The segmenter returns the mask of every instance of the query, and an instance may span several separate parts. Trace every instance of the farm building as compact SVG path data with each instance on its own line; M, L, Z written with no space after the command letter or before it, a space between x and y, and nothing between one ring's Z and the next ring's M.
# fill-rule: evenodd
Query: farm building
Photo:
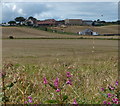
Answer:
M3 23L0 25L5 26L9 26L11 25L7 23Z
M36 20L28 19L26 20L25 21L25 25L32 26L34 26L36 24Z
M82 25L82 19L65 19L65 24L68 25Z
M91 26L93 22L92 20L83 20L83 25L87 25Z
M46 19L48 20L39 21L38 20L36 24L38 25L36 26L51 26L56 24L56 20L54 19Z
M84 31L80 32L79 31L79 35L98 35L98 33L97 32L93 32L93 30L89 29L85 29Z
M56 21L56 25L60 26L65 24L65 21L63 20L58 20L60 21Z

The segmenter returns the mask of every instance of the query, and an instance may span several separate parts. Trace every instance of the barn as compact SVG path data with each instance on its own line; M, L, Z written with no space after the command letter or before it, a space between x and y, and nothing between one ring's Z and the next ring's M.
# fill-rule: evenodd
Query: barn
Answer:
M98 35L98 33L93 31L94 30L88 29L86 29L81 32L79 32L79 35Z

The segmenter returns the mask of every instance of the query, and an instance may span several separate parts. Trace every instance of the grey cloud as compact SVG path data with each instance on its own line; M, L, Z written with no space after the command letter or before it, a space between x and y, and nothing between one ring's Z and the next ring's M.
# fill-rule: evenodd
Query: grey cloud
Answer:
M3 4L3 5L2 11L3 10L2 14L3 12L2 16L2 20L5 21L14 20L15 17L20 16L26 17L33 16L36 14L39 14L43 12L44 11L45 12L49 10L51 10L49 9L51 8L46 5L42 3L6 3L8 4ZM14 5L16 5L16 9L14 11L12 10ZM20 12L21 9L21 14Z
M117 3L113 2L59 2L40 2L36 3L32 2L30 3L7 3L3 4L3 21L7 21L12 20L16 17L18 16L22 16L26 17L33 16L38 19L53 18L57 19L72 18L79 18L88 19L94 20L99 18L105 20L117 20L118 18ZM15 8L14 4L15 5L17 6ZM100 16L103 15L103 17ZM14 10L13 8L14 7Z

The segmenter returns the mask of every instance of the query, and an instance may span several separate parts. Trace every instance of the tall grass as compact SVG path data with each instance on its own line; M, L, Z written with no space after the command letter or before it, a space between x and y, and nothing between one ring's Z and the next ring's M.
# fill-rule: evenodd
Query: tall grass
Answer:
M117 65L117 61L115 57L111 57L107 59L109 60L103 61L99 61L99 58L96 57L95 60L92 61L88 64L82 64L80 65L78 61L72 63L66 62L59 60L53 63L45 63L47 64L42 63L38 65L28 65L30 64L25 65L10 63L8 63L4 64L3 68L4 78L4 85L3 87L5 95L3 96L2 101L3 102L7 104L52 104L50 103L59 104L90 104L102 104L105 99L99 92L101 88L107 88L107 86L112 85L114 84L117 79L118 81ZM55 86L55 83L57 77L58 79L57 86ZM70 76L66 76L68 72Z

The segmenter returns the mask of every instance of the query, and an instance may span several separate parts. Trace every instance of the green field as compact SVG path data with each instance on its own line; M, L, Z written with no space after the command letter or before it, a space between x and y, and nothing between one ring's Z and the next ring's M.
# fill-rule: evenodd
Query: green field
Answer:
M6 71L5 82L5 86L7 86L5 91L7 98L6 103L15 104L25 103L28 99L28 95L32 97L32 103L36 104L43 103L41 104L56 103L63 104L67 103L68 104L72 104L75 98L78 104L102 104L106 98L100 95L99 91L101 87L105 88L109 85L113 85L118 78L118 70L117 66L118 58L118 40L110 40L76 39L4 39L2 43L3 43L3 60L4 70ZM56 92L53 86L48 85L50 84L45 85L43 82L43 77L46 77L49 83L53 84L55 79L58 77L59 79L59 87L61 90L60 92ZM72 85L64 84L68 78L66 76L66 72L70 72L72 75L71 79L72 81ZM13 86L9 86L12 82ZM8 64L7 66L4 64Z

